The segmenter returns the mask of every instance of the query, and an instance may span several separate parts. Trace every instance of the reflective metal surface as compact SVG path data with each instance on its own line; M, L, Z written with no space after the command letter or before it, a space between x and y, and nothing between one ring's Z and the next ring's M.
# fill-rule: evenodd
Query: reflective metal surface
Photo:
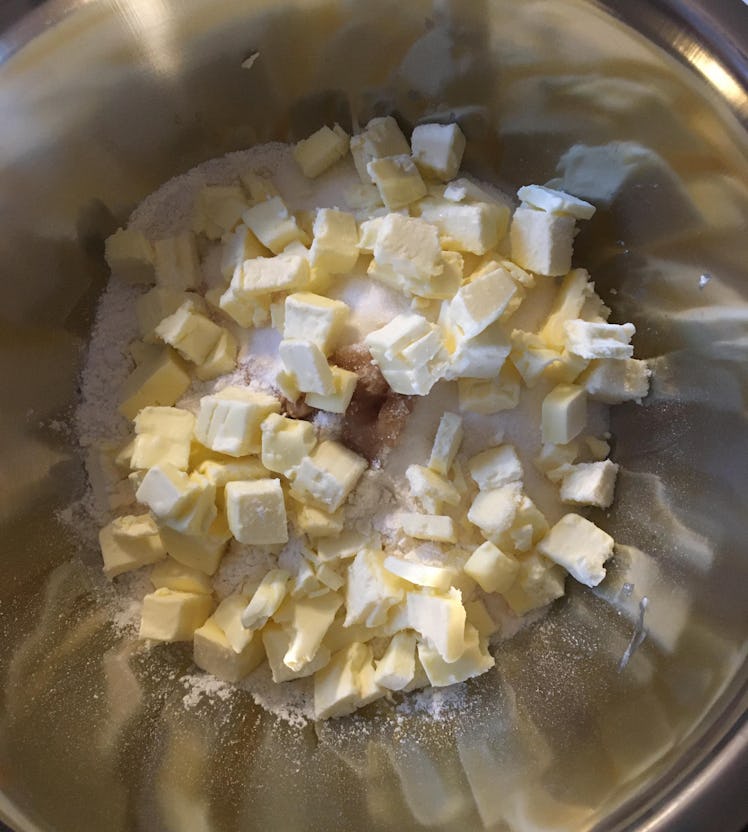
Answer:
M748 215L745 69L740 32L720 33L720 12L677 2L592 4L574 0L280 3L269 0L80 0L43 3L0 39L0 288L0 678L0 815L17 830L175 830L541 830L706 829L737 830L748 818L742 790L746 761L746 558L748 315ZM434 112L457 116L468 137L467 169L508 188L559 177L596 197L601 210L577 240L577 253L617 317L637 323L637 352L654 360L653 393L643 406L625 405L614 412L615 457L623 468L615 510L595 518L622 543L601 598L577 587L542 620L499 648L497 670L471 683L469 706L436 722L415 713L395 719L384 709L299 731L274 720L242 694L185 708L180 677L191 669L188 651L175 646L144 653L110 626L92 547L83 546L59 515L84 492L85 478L72 427L78 375L98 296L106 281L101 242L141 198L164 180L209 157L265 140L297 138L324 122L359 120L394 111L407 126ZM606 197L602 175L583 178L557 166L574 145L601 147L622 141L640 144L646 163ZM649 634L626 668L619 667L645 593ZM239 64L256 49L261 56L249 72ZM673 57L624 25L634 23Z

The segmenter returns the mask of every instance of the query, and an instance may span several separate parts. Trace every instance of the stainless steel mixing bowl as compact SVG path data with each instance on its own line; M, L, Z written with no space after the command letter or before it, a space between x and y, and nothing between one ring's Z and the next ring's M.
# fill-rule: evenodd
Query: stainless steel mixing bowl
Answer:
M0 548L0 814L15 830L112 831L493 829L497 830L734 830L746 820L746 593L748 280L745 7L740 3L549 0L377 0L50 0L5 29L0 41ZM617 317L637 323L637 352L653 360L653 393L642 406L624 405L614 413L615 457L623 468L615 508L597 518L620 542L606 599L576 588L542 620L499 648L496 671L472 682L465 711L437 720L379 712L297 730L270 717L245 694L184 707L181 677L190 670L189 652L178 647L143 654L111 626L97 576L97 553L70 530L68 506L84 494L85 477L73 427L77 380L98 297L107 279L101 241L140 199L164 180L212 156L270 139L294 139L333 119L347 125L388 111L410 124L429 114L458 118L468 137L467 169L508 188L558 177L558 160L571 146L635 141L648 162L606 195L607 170L573 181L601 204L598 216L578 237L577 252ZM625 668L619 665L646 594L645 639ZM29 4L6 1L0 15L15 16ZM260 56L250 71L239 66L255 50Z

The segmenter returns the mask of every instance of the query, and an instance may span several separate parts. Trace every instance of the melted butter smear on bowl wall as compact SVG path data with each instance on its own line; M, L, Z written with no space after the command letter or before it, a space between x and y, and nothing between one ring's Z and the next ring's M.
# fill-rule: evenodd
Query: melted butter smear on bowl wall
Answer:
M0 67L0 104L8 116L1 151L0 206L4 218L3 393L3 481L2 572L0 669L4 679L0 749L7 818L21 830L51 825L60 830L401 829L590 829L629 796L681 765L698 739L708 744L713 702L734 690L744 659L745 564L741 560L745 481L746 308L744 273L748 203L743 138L670 61L584 3L396 4L299 5L217 4L86 4ZM100 244L138 200L167 178L211 156L277 137L297 139L352 112L361 124L378 113L396 111L412 125L425 115L457 116L468 138L467 168L505 187L566 176L558 161L573 146L632 141L657 154L608 201L577 241L577 252L618 319L637 323L637 350L654 362L653 393L643 407L626 406L614 417L615 457L624 469L614 512L597 520L622 543L602 598L580 589L544 619L500 647L496 671L470 683L464 711L426 720L417 711L391 719L377 713L297 729L275 720L241 693L226 699L209 691L186 709L184 681L194 672L188 653L177 648L157 657L139 650L109 624L97 578L98 552L81 544L55 519L85 487L68 419L93 306L106 277ZM619 670L644 595L649 599L646 638L624 669ZM735 80L707 55L692 59L730 99ZM254 50L261 55L249 72L239 65Z

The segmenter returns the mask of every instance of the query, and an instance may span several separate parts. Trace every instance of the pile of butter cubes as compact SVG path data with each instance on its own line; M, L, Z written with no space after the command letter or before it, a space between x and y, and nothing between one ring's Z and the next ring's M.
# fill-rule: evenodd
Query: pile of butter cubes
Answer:
M570 505L610 506L617 472L604 438L584 435L587 398L612 404L643 397L648 391L648 367L633 357L632 324L613 324L584 269L570 269L576 222L592 217L594 206L540 185L521 188L516 211L458 173L466 141L457 124L425 124L414 129L410 145L392 117L374 119L356 136L326 126L295 146L292 154L306 177L318 177L350 153L369 201L366 216L323 207L311 216L291 213L271 180L249 172L232 186L204 186L198 197L191 231L153 242L134 229L122 229L106 241L106 258L115 277L144 286L136 307L141 337L130 348L135 367L123 388L120 411L133 425L132 437L109 457L120 498L124 482L133 496L113 501L118 516L99 533L105 573L110 577L148 567L154 589L143 601L140 637L158 642L193 640L195 664L222 679L236 683L267 659L275 683L313 676L315 713L318 719L343 715L394 692L461 682L494 666L487 641L498 629L485 600L497 592L518 616L562 596L566 572L591 587L602 581L613 538L579 514L568 513L552 527L523 489L523 466L513 446L500 443L466 460L461 453L463 415L443 413L429 459L414 460L407 470L408 494L396 516L396 540L358 532L346 524L346 503L367 468L367 461L337 441L320 439L312 422L282 414L283 399L343 415L357 387L357 374L329 363L351 310L324 292L355 267L411 299L411 309L366 336L364 343L393 392L425 397L438 381L457 383L460 412L496 413L517 407L522 385L552 384L537 416L543 447L535 463ZM276 395L231 383L201 398L196 412L177 405L194 380L216 380L236 369L240 329L273 325L281 334ZM275 568L216 603L212 581L229 546L263 547L275 557L290 544L299 552L294 570ZM534 333L512 328L510 320L538 280L557 282L555 302L543 325ZM198 252L207 242L221 247L221 281L205 284Z

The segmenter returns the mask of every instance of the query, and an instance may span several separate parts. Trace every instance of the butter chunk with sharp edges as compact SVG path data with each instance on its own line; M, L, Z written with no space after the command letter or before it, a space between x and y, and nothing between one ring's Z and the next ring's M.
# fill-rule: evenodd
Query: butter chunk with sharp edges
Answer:
M472 253L478 255L482 255L496 247L505 236L508 229L510 213L508 207L494 203L458 204L427 197L418 205L420 218L438 228L441 246L446 250Z
M449 380L464 377L473 378L494 379L500 372L512 348L511 344L500 321L496 321L474 337L465 337L458 327L449 331L445 340L448 352L451 344L453 348L448 357L448 366L444 376ZM447 323L448 313L441 317Z
M404 512L398 515L399 522L405 534L416 539L455 543L457 539L455 524L451 517L444 515L434 515Z
M397 155L378 159L374 159L367 164L367 172L376 186L383 202L391 210L402 208L424 197L427 193L427 188L417 167L409 155Z
M242 613L247 604L248 598L240 593L234 593L221 600L211 617L224 633L231 648L235 653L240 653L248 646L255 636L252 630L245 628L242 622Z
M300 292L288 295L285 300L283 334L284 339L302 338L314 342L326 356L335 348L350 312L349 307L342 301L334 300L309 292Z
M235 294L242 298L259 300L261 296L283 291L291 291L304 289L310 281L310 269L307 257L297 253L284 252L271 257L257 257L246 261L234 271L230 287Z
M281 403L274 397L266 394L258 393L239 387L231 386L225 388L218 393L201 398L198 416L195 426L195 435L202 444L214 451L236 457L261 452L261 423L271 413L279 413Z
M227 457L223 459L203 459L196 468L197 472L204 476L218 488L223 488L228 482L240 480L251 480L267 477L268 472L264 465L256 457L236 458Z
M156 336L162 341L173 347L187 360L198 365L205 363L217 344L225 330L204 315L194 311L193 305L189 301L178 308L174 313L161 321L155 329Z
M231 232L241 222L242 214L248 207L243 189L239 185L229 186L207 185L202 188L197 197L192 222L192 229L197 234L204 234L211 240L218 240L225 234Z
M568 321L579 318L586 302L594 295L594 285L590 282L588 272L583 269L574 269L563 278L561 286L557 292L550 312L538 334L542 342L547 346L556 350L562 349L566 344L566 338L564 326Z
M148 506L161 523L186 534L204 534L216 518L215 495L215 486L199 474L188 475L167 462L150 468L146 473L136 492L136 500Z
M151 571L150 578L154 588L167 588L172 590L185 592L211 594L212 590L211 582L207 575L199 570L184 565L171 557L167 557L156 564Z
M604 359L593 361L588 368L578 377L577 382L584 387L591 399L609 404L617 404L631 400L639 401L648 394L650 371L645 361L631 358L629 359Z
M330 274L343 274L351 271L356 264L359 254L359 234L355 217L351 214L336 209L322 208L317 211L313 226L313 241L309 252L310 265Z
M325 125L307 138L300 141L294 146L293 155L306 178L316 178L347 154L349 147L349 138L345 131L336 124L333 129Z
M266 573L241 615L241 619L243 626L251 630L261 629L276 612L286 597L290 575L287 571L280 569L273 569Z
M352 529L347 529L338 536L322 539L317 544L317 554L320 562L330 562L353 557L362 549L368 546L371 541L367 536Z
M340 535L344 527L344 519L341 509L331 514L309 505L301 505L296 514L296 522L300 531L312 538L330 538Z
M241 543L256 545L283 543L288 541L287 518L284 497L280 482L276 479L257 479L259 480L229 482L225 488L226 511L229 527L234 537Z
M541 411L541 430L543 443L564 444L568 443L581 433L585 426L587 417L586 394L584 388L578 385L560 384L553 388L546 396L543 401Z
M497 536L508 530L513 522L521 500L521 484L515 482L497 488L479 492L475 498L468 512L467 517L470 522L479 527L484 534L489 538Z
M505 535L500 538L501 544L515 549L519 552L527 552L548 532L549 526L545 517L527 495L523 495L511 529Z
M243 650L238 653L233 650L224 633L212 616L194 632L193 653L193 660L198 667L217 678L227 682L237 683L259 666L265 658L263 643L259 636L251 640Z
M605 576L604 562L612 555L614 542L613 538L590 521L576 514L567 514L558 521L538 544L538 551L565 569L577 580L590 587L597 586Z
M333 394L325 395L310 392L305 395L305 402L311 407L333 413L343 414L347 409L355 392L358 381L358 375L354 372L332 365L330 369L333 377L334 389Z
M581 505L592 505L602 508L608 508L613 500L616 479L619 466L609 460L571 465L561 481L560 496L563 502Z
M449 303L449 318L452 324L458 327L467 338L474 337L499 318L509 302L517 291L517 286L511 275L501 266L477 277L461 287L455 296Z
M151 243L142 232L134 229L120 229L105 240L105 259L113 276L131 284L151 284L155 281L154 264L154 251Z
M201 571L208 575L213 575L217 570L231 536L228 528L222 518L218 518L209 528L205 534L195 535L184 534L166 526L161 527L161 538L168 554L180 563L188 567Z
M332 372L324 354L317 344L310 340L300 338L286 339L281 341L278 349L281 360L286 371L293 376L294 380L300 391L330 395L335 393L335 387Z
M345 626L348 627L361 622L368 627L375 627L385 623L389 610L403 599L403 584L392 574L385 569L384 564L385 556L382 550L366 547L359 551L348 567L346 594L346 611Z
M537 552L532 552L519 561L519 568L516 579L510 588L501 594L514 613L521 616L531 611L547 605L564 594L565 573L561 567Z
M337 611L343 603L342 597L334 592L327 592L319 596L302 598L295 601L290 626L292 633L291 642L283 660L285 665L294 671L298 671L314 660L325 636L335 617Z
M374 680L376 684L389 690L403 690L414 679L416 666L416 637L414 633L402 631L393 636L385 652L380 660L376 662Z
M113 578L123 573L160 561L167 556L158 528L150 515L146 514L138 516L130 515L116 518L99 531L99 541L104 564L103 571L107 577Z
M230 281L237 267L242 265L245 261L258 257L267 257L271 252L264 246L260 242L247 226L241 223L231 234L224 238L221 256L221 273L226 281Z
M202 281L195 238L192 232L184 232L176 236L154 241L154 255L156 282L158 286L178 290L196 289Z
M459 170L466 144L465 136L457 123L439 124L421 124L415 127L411 136L412 157L423 173L446 182L454 178Z
M423 316L413 313L403 313L398 315L383 327L368 334L363 341L370 350L374 358L381 364L397 361L403 350L429 334L432 330L433 325Z
M471 458L468 463L468 469L472 478L481 490L496 488L512 482L521 481L523 477L523 471L521 463L515 449L512 445L507 444L487 449Z
M307 242L306 233L301 229L283 201L278 195L269 199L257 203L245 211L242 216L243 222L266 248L270 249L274 254L278 254L292 242L296 241Z
M494 666L495 661L480 638L476 629L470 625L465 625L464 650L455 660L448 662L431 646L422 642L418 646L418 656L432 686L438 687L451 685L482 674Z
M139 638L170 642L192 640L195 631L206 622L213 607L213 601L210 596L202 594L179 592L161 587L143 598L142 614L139 634Z
M137 366L124 382L121 392L120 414L132 420L143 407L154 405L172 406L185 393L191 382L186 363L170 347L160 351L158 355Z
M477 629L480 638L488 638L492 635L500 630L500 626L494 621L482 600L478 599L464 603L466 614L467 622Z
M577 458L579 454L579 443L574 441L564 444L544 443L538 456L534 459L535 467L541 472L552 482L560 482L563 477Z
M326 440L318 445L312 453L302 461L297 470L296 478L292 486L292 491L301 502L307 502L330 511L336 511L342 504L356 485L367 466L365 460L341 444L332 440Z
M379 224L373 250L375 260L379 265L387 267L411 281L426 283L442 271L441 259L442 255L437 229L432 225L417 218L406 217L396 213L389 213Z
M438 653L446 662L455 662L464 652L464 639L466 616L459 591L452 588L442 595L433 595L422 592L408 592L406 601L407 615L410 626L418 632Z
M374 159L395 156L406 155L410 153L410 148L407 140L392 116L372 118L362 132L352 137L350 141L350 147L356 169L362 182L371 184L372 180L367 169L368 163Z
M360 675L365 663L370 657L370 652L364 644L355 643L335 654L325 666L314 674L314 711L316 719L324 719L346 715L357 709L361 692Z
M276 413L270 413L261 424L262 438L262 463L268 470L280 473L292 479L298 466L313 449L316 444L316 435L311 423L282 416Z
M247 328L257 327L266 325L270 317L271 298L270 294L260 295L244 290L241 285L242 277L241 267L237 267L237 278L217 299L217 307L242 327Z
M516 577L520 565L517 560L507 555L492 543L490 541L486 541L474 551L465 564L464 571L477 582L486 593L503 592L510 588Z
M452 568L434 566L388 555L384 560L384 568L401 579L418 586L430 587L442 591L448 590L455 573Z
M195 373L198 379L206 381L211 380L228 373L236 367L236 358L238 351L238 343L235 337L227 330L221 327L221 332L217 342L203 363L196 367Z
M520 188L517 193L520 200L524 203L538 209L554 214L562 214L569 215L579 220L587 220L592 218L596 210L592 204L564 192L538 185L528 185Z
M546 371L562 359L562 352L558 350L549 348L545 342L536 334L516 329L511 334L512 350L510 356L511 361L521 376L526 386L532 388L546 375Z
M623 325L575 320L567 322L564 327L568 349L574 354L587 359L630 359L633 354L633 347L630 343L630 339L635 333L635 326L629 322Z
M442 476L448 476L456 455L462 442L464 434L462 416L449 412L444 412L441 417L434 440L428 464L429 468Z
M490 414L515 408L519 404L520 390L519 377L513 367L509 367L505 364L497 378L490 379L461 378L457 380L459 405L461 410L484 414Z
M188 411L176 407L144 407L135 418L135 435L130 463L133 469L145 469L166 462L181 470L186 470L189 462L191 440L195 423L195 416Z
M190 303L194 312L204 311L205 305L201 297L196 293L155 286L143 295L139 296L136 302L136 313L140 335L146 343L159 343L155 330L160 322L174 313L184 304Z
M511 247L511 259L523 268L541 275L552 276L565 275L570 271L576 220L572 215L554 214L523 204L515 211L512 221L510 233Z
M428 468L418 465L410 465L406 470L406 478L410 486L410 492L413 497L417 498L426 510L433 514L438 514L443 503L454 506L458 505L461 498L459 493L453 485L441 476Z
M310 676L329 663L331 651L324 645L320 646L316 653L315 658L297 671L292 671L283 661L291 644L292 634L286 629L276 625L270 624L263 629L261 635L274 683L279 683Z

